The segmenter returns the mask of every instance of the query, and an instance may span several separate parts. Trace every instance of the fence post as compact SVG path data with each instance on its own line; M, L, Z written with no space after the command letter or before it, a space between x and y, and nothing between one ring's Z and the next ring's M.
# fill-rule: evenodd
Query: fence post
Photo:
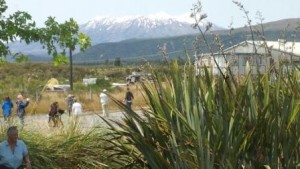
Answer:
M92 93L91 84L90 87L90 100L92 100Z

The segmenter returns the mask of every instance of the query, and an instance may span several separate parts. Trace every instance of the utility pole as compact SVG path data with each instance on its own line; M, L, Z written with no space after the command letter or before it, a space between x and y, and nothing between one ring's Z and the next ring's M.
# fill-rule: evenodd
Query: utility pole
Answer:
M69 53L70 67L70 79L69 77L70 85L70 90L73 91L73 64L72 55L72 51L70 47L69 49Z

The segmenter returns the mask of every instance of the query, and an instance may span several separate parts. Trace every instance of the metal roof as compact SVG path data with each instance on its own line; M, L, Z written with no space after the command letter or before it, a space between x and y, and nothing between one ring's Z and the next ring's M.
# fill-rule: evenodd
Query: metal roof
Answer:
M250 44L254 44L257 46L262 46L266 45L269 48L273 50L275 50L300 56L300 42L290 42L283 40L279 39L278 41L244 41L240 43L230 47L224 50L225 52L229 51L238 46L240 46Z

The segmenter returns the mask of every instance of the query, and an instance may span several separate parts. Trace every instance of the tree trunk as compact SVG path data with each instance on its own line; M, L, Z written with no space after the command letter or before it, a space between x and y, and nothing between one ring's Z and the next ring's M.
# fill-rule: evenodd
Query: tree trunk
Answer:
M72 52L71 48L69 48L69 52L70 66L70 78L69 79L70 83L69 81L70 85L70 90L73 91L73 63L72 56Z

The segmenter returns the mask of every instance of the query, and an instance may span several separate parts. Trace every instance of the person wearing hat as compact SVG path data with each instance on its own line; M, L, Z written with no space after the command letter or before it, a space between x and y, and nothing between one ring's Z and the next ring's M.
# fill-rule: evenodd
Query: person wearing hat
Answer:
M108 109L109 98L107 94L106 95L107 90L105 89L100 93L99 98L100 96L100 101L102 105L102 113L103 111L102 115L105 117L108 117L109 116L108 112L107 108Z
M77 116L81 114L82 114L82 106L75 97L74 99L74 103L72 105L72 109L73 115Z
M74 102L74 95L69 94L66 99L67 109L67 110L69 114L69 117L71 115L72 107L72 106Z

